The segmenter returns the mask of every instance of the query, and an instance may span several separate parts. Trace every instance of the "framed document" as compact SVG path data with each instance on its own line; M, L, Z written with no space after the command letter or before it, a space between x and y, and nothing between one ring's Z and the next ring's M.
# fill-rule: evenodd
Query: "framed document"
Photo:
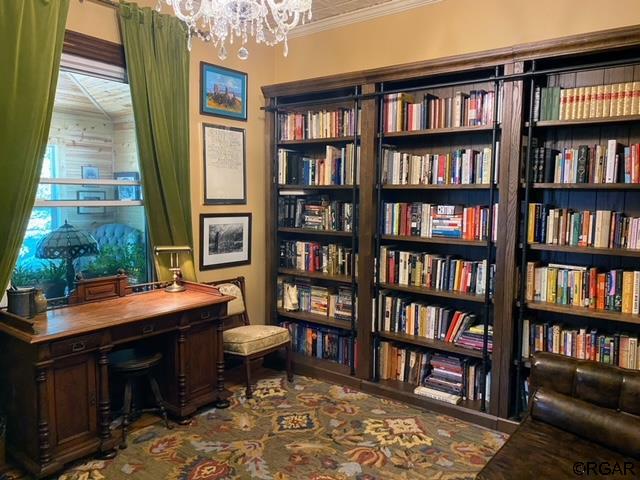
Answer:
M200 270L208 270L243 265L251 263L251 213L230 213L226 214L200 214Z
M204 205L227 204L246 204L246 170L245 129L208 124L203 124L204 189Z

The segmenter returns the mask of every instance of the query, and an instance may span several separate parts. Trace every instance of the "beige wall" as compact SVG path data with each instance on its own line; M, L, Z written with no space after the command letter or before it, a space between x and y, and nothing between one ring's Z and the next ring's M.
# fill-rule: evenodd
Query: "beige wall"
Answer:
M196 260L198 264L199 248L198 234L200 213L231 212L251 212L253 217L252 232L252 263L247 266L198 273L198 281L211 281L243 275L247 278L248 308L253 323L263 323L265 307L265 285L266 169L265 114L260 108L264 103L260 89L262 85L274 82L274 50L263 46L250 45L250 59L242 63L231 53L224 63L220 62L213 47L200 41L194 41L191 53L190 81L190 130L192 215ZM246 128L247 145L247 205L217 207L203 206L202 122ZM199 114L199 65L201 60L249 73L248 122L240 122ZM71 0L67 29L119 43L120 38L114 9L85 1ZM156 0L137 0L140 6L156 7ZM168 6L163 10L168 13Z
M502 47L546 39L631 25L640 24L640 0L441 0L440 2L400 13L290 40L289 57L276 56L276 82L282 82L430 59Z

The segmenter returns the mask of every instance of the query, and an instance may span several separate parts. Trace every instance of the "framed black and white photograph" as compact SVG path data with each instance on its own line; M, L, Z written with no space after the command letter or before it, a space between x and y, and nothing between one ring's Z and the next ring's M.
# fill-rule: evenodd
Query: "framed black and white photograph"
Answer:
M132 185L117 185L116 198L119 200L128 201L141 200L140 187ZM140 182L140 177L139 172L114 172L114 180L122 180L136 182Z
M251 213L231 214L200 214L200 270L206 270L251 264Z
M204 198L204 205L227 204L246 204L246 168L245 129L208 124L204 123L203 128Z
M93 190L91 191L77 191L77 199L83 201L102 201L106 200L106 191L97 191ZM85 214L102 215L106 213L106 208L103 206L77 206L77 214Z

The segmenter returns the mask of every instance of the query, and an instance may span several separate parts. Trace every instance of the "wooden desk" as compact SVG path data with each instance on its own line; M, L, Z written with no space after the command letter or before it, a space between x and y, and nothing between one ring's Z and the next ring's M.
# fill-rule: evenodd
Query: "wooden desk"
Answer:
M162 347L163 359L161 383L169 412L184 421L200 407L215 402L224 408L223 385L222 317L226 316L227 302L234 297L222 296L215 288L204 285L188 283L186 292L173 293L157 290L52 310L34 317L33 330L22 328L5 313L0 311L0 388L2 392L2 410L7 416L7 452L30 472L38 477L48 476L63 468L64 464L90 454L100 452L107 457L115 455L117 441L110 429L111 416L108 355L116 346L153 337Z

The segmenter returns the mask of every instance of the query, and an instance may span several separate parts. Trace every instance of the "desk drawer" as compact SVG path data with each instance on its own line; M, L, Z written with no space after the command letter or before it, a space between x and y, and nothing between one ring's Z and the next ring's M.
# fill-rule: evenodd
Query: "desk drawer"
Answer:
M196 310L190 313L190 323L198 323L204 321L209 321L214 319L218 319L226 316L227 308L227 304L216 304L208 307Z
M165 331L170 330L176 327L178 323L178 316L171 316L169 317L159 318L142 322L136 322L126 325L116 327L112 329L112 340L116 342L128 339L149 336Z
M51 353L53 357L58 357L83 352L96 348L100 345L101 337L100 333L99 333L75 337L51 343Z

